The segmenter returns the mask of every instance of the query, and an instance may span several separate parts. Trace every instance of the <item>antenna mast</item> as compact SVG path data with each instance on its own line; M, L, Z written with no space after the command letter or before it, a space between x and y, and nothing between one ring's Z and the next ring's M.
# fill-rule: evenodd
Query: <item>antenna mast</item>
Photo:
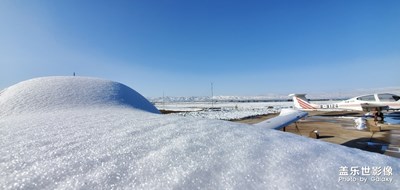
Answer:
M211 97L212 109L214 105L213 98L213 82L211 82Z
M163 90L163 96L162 101L164 111L165 109L165 94Z

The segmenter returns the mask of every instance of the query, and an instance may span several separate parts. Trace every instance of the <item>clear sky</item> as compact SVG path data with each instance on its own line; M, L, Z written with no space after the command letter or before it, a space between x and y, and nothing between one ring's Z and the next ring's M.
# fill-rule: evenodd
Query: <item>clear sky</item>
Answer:
M256 1L182 0L141 0L124 1L74 0L20 0L16 1L2 0L0 4L0 89L33 77L72 74L105 78L126 84L145 96L152 97L162 96L163 92L171 96L202 96L210 94L210 82L214 83L215 95L261 95L271 93L277 93L343 91L362 88L372 88L400 86L400 1L396 0L373 1L363 0L314 0L301 1L269 0Z

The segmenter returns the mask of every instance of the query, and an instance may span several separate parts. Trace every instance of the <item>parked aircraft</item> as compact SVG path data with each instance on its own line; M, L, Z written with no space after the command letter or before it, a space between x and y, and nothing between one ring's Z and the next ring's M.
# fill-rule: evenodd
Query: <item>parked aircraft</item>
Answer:
M364 111L366 112L378 110L400 110L400 97L394 94L386 93L381 93L379 94L373 94L354 97L350 99L339 102L338 103L321 105L317 104L310 103L306 97L305 98L306 94L290 94L289 96L293 97L293 101L296 108L303 110L351 110Z

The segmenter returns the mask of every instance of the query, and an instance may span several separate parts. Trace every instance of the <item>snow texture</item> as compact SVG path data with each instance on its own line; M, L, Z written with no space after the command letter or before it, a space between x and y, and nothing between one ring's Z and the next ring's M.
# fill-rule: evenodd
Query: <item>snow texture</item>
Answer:
M264 129L249 125L217 120L199 119L176 116L156 114L154 108L136 92L119 83L91 78L49 77L26 81L8 88L0 96L0 189L380 189L400 189L400 171L399 160L391 157L327 143L273 130ZM338 182L340 166L352 167L375 166L392 168L392 182Z
M83 77L43 77L24 81L6 89L0 94L0 116L37 112L66 109L78 107L84 108L91 107L125 106L156 113L160 113L157 109L141 95L132 89L122 84L111 81L99 79Z
M243 109L227 108L223 108L220 110L211 110L213 109L199 111L187 112L174 113L171 115L177 115L196 118L218 119L223 120L232 120L239 119L256 116L269 114L270 113L277 113L270 109L255 109L257 108L251 109Z
M366 119L362 117L358 117L360 118L354 119L355 123L355 125L356 129L361 130L365 130L366 128Z
M270 94L266 94L258 96L211 96L213 97L207 96L200 96L178 97L169 96L161 97L149 97L149 101L159 103L164 102L211 102L211 100L219 102L252 102L275 101L286 101L289 99L288 94L268 93ZM347 99L358 96L363 95L379 93L390 93L398 95L400 94L400 86L395 87L374 88L362 89L353 89L345 91L309 92L291 92L294 93L306 93L308 98L315 99Z
M156 103L155 105L158 109L162 110L177 111L181 113L174 113L171 115L177 115L195 118L220 119L225 120L232 120L245 118L273 113L279 113L282 108L288 108L294 105L292 102L219 102L212 104L209 102L169 102L165 103Z

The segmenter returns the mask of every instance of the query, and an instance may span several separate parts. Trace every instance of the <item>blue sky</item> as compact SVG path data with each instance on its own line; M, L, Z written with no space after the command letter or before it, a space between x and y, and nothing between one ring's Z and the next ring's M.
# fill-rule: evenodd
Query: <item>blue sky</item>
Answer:
M210 82L214 82L215 95L261 95L270 93L317 92L347 91L362 88L374 88L400 86L400 1L389 0L379 1L354 0L350 1L281 1L275 0L253 1L227 1L209 0L177 1L173 0L145 1L88 1L68 0L53 1L49 0L17 1L5 0L0 2L0 89L33 77L59 75L71 75L74 71L78 75L100 77L124 83L148 97L162 96L163 92L171 96L202 96L210 94Z

